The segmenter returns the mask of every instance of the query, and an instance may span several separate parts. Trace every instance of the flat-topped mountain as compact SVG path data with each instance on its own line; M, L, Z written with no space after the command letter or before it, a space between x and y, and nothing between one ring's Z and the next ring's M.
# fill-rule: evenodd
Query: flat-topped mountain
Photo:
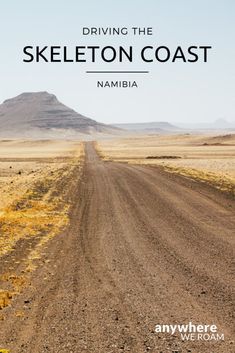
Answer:
M4 136L27 136L31 134L40 136L44 135L45 136L57 135L66 136L80 134L90 135L96 133L113 134L118 132L117 128L97 122L80 114L58 101L55 95L44 92L37 92L33 93L23 93L11 99L5 100L0 106L0 135L7 134Z
M167 122L146 122L142 123L125 123L115 124L113 125L124 130L140 132L151 133L157 133L172 132L176 132L180 130L178 127L171 124Z

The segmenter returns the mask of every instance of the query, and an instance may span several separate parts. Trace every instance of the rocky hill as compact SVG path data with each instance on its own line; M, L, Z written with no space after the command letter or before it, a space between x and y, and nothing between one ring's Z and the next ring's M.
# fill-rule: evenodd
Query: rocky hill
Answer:
M107 134L115 134L120 130L117 128L103 124L82 115L58 101L57 97L55 95L44 92L37 92L35 93L23 93L11 99L6 100L0 106L0 136L11 137L18 136L23 137L27 136L28 137L75 137L78 135Z

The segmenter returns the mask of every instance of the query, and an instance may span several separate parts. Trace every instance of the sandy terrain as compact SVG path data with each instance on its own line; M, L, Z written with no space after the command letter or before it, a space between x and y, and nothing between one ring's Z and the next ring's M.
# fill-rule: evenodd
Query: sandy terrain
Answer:
M0 141L0 243L1 272L0 277L0 310L10 304L13 297L21 291L29 280L27 273L32 272L35 268L34 260L40 257L42 247L68 223L68 215L69 203L64 201L63 196L64 190L56 190L59 184L63 178L67 178L82 159L83 151L82 144L78 143L62 141L5 141ZM0 318L5 319L4 315L0 313ZM8 261L8 254L12 256Z
M97 147L101 156L107 160L122 161L134 164L143 164L160 165L169 171L180 173L187 176L207 182L211 182L215 186L230 192L234 192L235 178L235 135L226 135L222 136L181 134L177 135L134 137L112 140L104 140L99 142ZM176 157L174 158L166 158L168 157Z
M5 317L0 326L0 347L15 353L55 353L59 352L82 353L118 353L122 352L141 353L191 353L234 353L234 323L233 319L234 300L233 263L234 229L234 204L228 195L207 185L173 173L165 172L162 168L145 165L133 165L125 163L105 162L99 158L92 144L88 143L85 150L85 162L81 176L80 164L65 178L56 181L57 190L65 190L64 203L70 202L68 226L43 246L43 255L34 261L37 266L24 283L25 277L5 276L7 265L16 266L14 261L21 262L26 256L28 243L18 243L14 251L1 258L3 283L22 288L21 295L15 295L10 305L1 311ZM182 341L179 335L157 334L154 330L156 324L186 324L190 321L196 324L216 324L219 334L225 334L225 341Z
M47 176L52 174L65 166L69 159L79 155L81 148L78 142L68 141L56 141L42 140L36 141L14 140L0 140L0 188L1 192L0 207L1 208L12 202L16 197L20 197L27 190L38 180L42 180Z

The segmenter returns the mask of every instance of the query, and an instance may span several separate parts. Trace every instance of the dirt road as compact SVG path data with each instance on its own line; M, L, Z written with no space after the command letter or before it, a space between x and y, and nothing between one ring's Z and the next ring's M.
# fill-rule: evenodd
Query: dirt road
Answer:
M113 353L119 352L190 353L232 353L235 349L232 336L234 304L234 279L232 270L235 222L233 201L218 191L203 184L163 171L159 168L100 161L92 144L88 143L86 147L86 158L81 181L73 180L73 186L70 192L72 207L70 225L66 231L54 238L44 252L44 265L39 266L32 278L31 286L13 301L12 307L8 308L9 318L0 324L0 348L5 348L18 353L70 352ZM156 324L186 324L190 321L195 324L216 325L219 333L224 333L225 341L198 341L182 342L179 334L155 333L154 329ZM24 316L20 318L14 315L15 310L24 309Z

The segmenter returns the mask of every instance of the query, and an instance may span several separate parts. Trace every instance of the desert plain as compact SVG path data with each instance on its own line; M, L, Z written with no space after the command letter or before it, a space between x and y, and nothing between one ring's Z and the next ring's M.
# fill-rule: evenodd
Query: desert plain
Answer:
M102 156L106 160L110 160L136 164L162 166L165 170L187 176L193 179L210 183L214 186L224 190L234 193L235 175L235 134L194 134L184 133L186 134L160 135L133 136L112 140L104 140L98 143L98 148Z
M72 140L32 140L31 139L0 140L0 352L28 352L32 353L57 352L117 352L234 353L234 280L233 265L234 232L235 134L204 134L144 135L100 139L91 143ZM183 341L176 335L157 334L154 327L158 324L184 324L190 321L199 324L216 324L219 333L225 336L224 340L207 340Z

